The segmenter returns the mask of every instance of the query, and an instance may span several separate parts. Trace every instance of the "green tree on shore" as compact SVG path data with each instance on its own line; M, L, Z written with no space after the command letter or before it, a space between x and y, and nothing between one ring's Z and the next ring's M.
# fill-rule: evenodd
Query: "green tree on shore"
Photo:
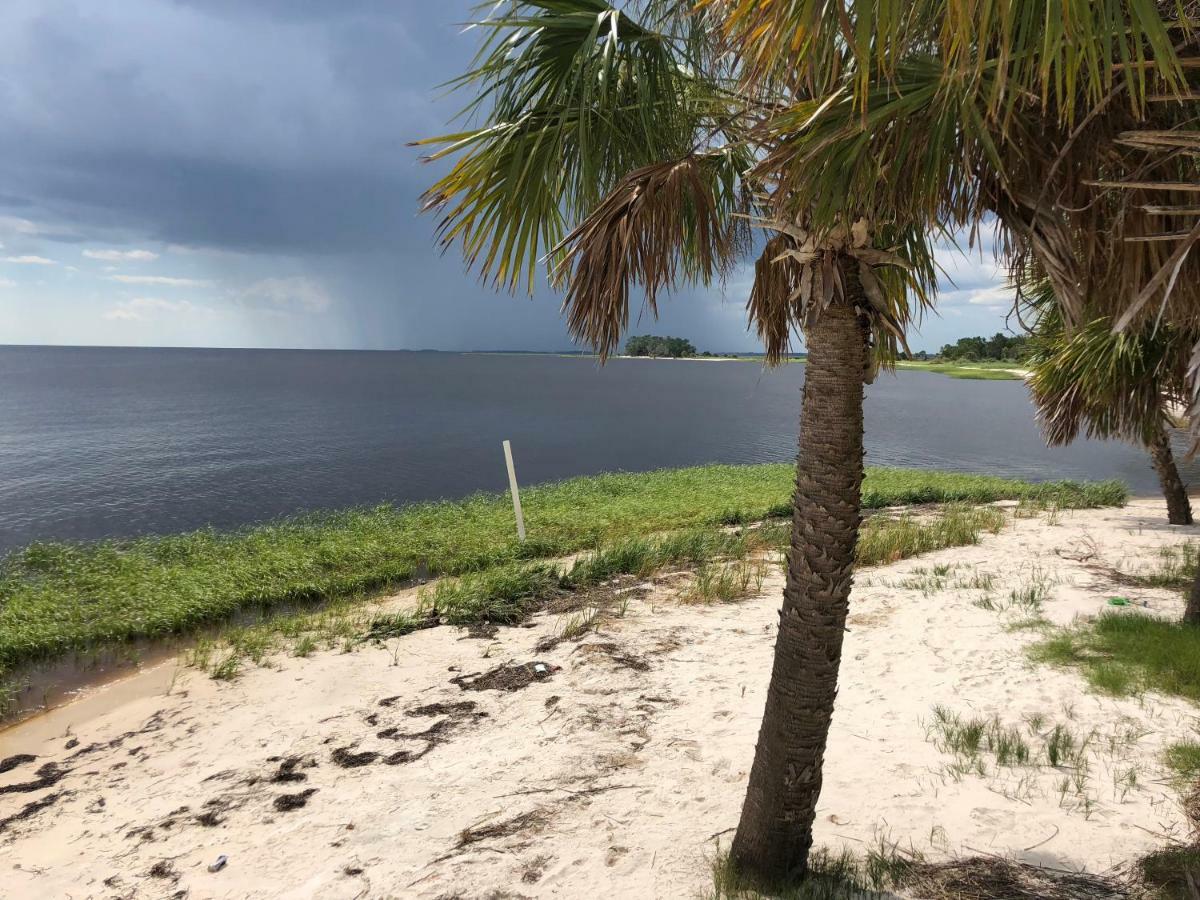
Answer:
M955 344L945 344L938 352L938 356L947 360L960 360L975 361L986 360L1019 362L1023 360L1029 351L1027 335L1006 335L998 332L991 338L984 338L980 336L960 338Z
M667 336L642 335L644 336L631 336L626 340L625 351L627 355L641 357L658 357L681 358L693 357L697 356L697 350L691 342L682 338Z

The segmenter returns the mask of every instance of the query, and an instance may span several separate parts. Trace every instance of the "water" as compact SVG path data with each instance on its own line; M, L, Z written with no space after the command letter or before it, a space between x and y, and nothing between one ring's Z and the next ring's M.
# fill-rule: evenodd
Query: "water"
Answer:
M85 539L178 531L210 524L231 527L305 510L452 497L507 487L500 441L512 439L520 481L533 483L604 471L639 470L714 462L743 463L787 460L794 457L802 365L765 373L756 363L614 360L602 370L590 359L541 356L376 352L0 347L0 552L39 539ZM1047 449L1039 436L1024 386L1018 382L963 381L923 372L902 372L869 386L867 407L868 463L997 473L1030 478L1122 478L1141 494L1158 489L1144 452L1122 443L1082 441L1068 448Z

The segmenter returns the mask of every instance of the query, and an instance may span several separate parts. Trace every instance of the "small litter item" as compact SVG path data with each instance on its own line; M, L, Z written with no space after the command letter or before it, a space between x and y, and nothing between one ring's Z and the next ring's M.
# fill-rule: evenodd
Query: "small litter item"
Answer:
M539 675L543 675L548 673L548 667L543 663L535 663L533 669L535 674Z
M1126 598L1122 597L1110 597L1108 603L1112 606L1127 606L1131 605L1130 601Z
M208 866L208 871L213 873L218 872L226 866L228 861L227 856L220 854L214 862Z

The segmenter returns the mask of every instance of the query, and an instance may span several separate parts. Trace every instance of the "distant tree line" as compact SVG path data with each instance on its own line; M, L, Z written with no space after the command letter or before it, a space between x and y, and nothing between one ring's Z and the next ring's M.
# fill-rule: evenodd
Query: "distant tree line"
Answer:
M697 351L693 344L686 339L669 336L642 335L628 337L625 347L626 355L640 357L663 357L676 358L693 357L697 355Z
M1023 335L1013 336L997 333L989 339L979 336L961 338L956 343L944 345L938 352L939 357L948 360L981 361L986 360L1022 362L1031 352L1029 338Z

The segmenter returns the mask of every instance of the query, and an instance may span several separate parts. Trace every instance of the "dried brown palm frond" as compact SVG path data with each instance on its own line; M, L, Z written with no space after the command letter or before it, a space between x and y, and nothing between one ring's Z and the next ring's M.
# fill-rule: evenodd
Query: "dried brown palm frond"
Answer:
M554 249L561 257L551 275L556 284L567 286L563 307L572 336L591 343L604 358L616 347L629 321L630 291L634 284L644 287L646 306L656 316L658 294L688 281L710 282L727 274L749 247L749 230L745 219L736 213L748 211L749 197L741 185L736 156L725 152L693 153L681 159L643 166L626 175L590 215Z
M1038 866L995 856L977 856L951 861L934 863L918 862L909 867L902 880L905 887L930 900L1131 900L1141 893L1129 889L1125 879Z

